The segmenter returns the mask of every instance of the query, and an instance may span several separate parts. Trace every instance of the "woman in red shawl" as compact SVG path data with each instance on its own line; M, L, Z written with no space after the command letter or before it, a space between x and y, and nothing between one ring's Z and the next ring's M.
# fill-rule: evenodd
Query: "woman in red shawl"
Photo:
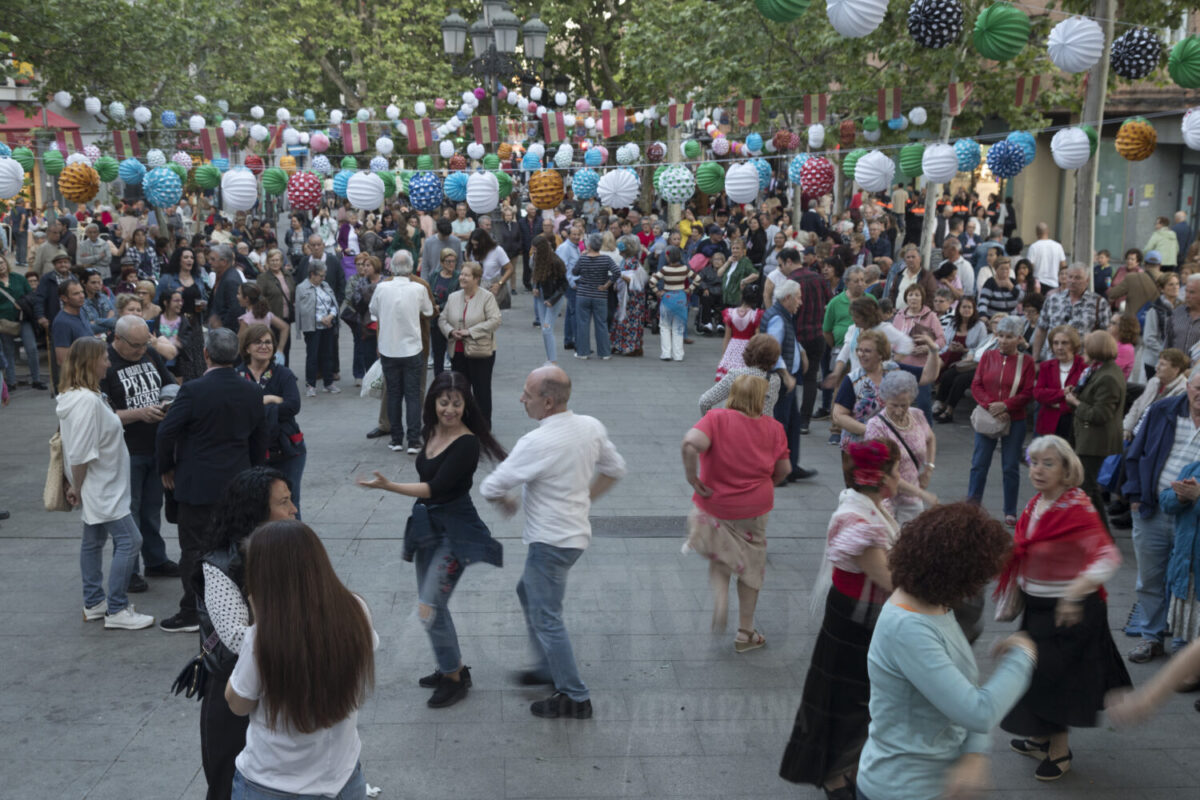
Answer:
M1027 449L1032 484L1039 492L1029 503L1017 523L1013 550L997 589L997 618L1011 619L1023 602L1022 628L1036 643L1039 656L1029 691L1001 723L1002 728L1023 738L1011 739L1011 749L1040 761L1034 776L1041 781L1054 781L1070 770L1072 755L1068 742L1069 727L1093 727L1107 691L1132 684L1109 631L1103 582L1114 575L1122 558L1087 495L1078 487L1083 479L1083 465L1065 440L1052 435L1036 438Z

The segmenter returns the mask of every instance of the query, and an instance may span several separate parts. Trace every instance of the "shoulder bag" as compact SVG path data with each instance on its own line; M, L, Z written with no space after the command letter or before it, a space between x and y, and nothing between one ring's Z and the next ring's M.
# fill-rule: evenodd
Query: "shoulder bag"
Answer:
M0 294L4 295L13 306L17 313L18 317L17 321L4 319L0 319L0 333L12 336L19 336L21 317L24 316L24 309L10 293L0 286Z
M49 440L49 449L50 455L43 495L43 504L46 511L58 511L67 512L72 511L73 507L67 498L66 490L67 484L65 473L65 460L60 430L56 430Z
M970 421L973 429L978 433L989 438L1000 438L1008 434L1010 429L1010 422L1001 422L989 412L984 405L976 405L971 414ZM1009 398L1013 397L1018 389L1021 380L1024 354L1018 354L1014 381L1010 391Z

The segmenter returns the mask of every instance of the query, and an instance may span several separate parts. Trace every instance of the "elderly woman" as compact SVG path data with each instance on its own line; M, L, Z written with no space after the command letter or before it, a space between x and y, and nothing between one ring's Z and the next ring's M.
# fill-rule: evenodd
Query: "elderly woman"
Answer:
M986 788L990 731L1027 691L1037 659L1037 648L1027 633L1013 633L996 648L1003 656L986 684L981 685L977 663L952 611L963 599L975 596L998 572L1010 549L1009 535L1002 525L973 503L958 503L926 512L908 525L888 556L895 591L879 614L868 654L871 723L859 763L857 797L873 800L924 800L968 796Z
M736 575L739 607L739 625L733 648L740 653L761 647L767 642L754 626L754 614L766 567L766 522L773 506L774 486L784 482L791 470L783 425L763 412L768 384L762 377L746 374L734 379L726 408L710 410L685 436L681 447L686 478L694 490L693 507L688 520L688 547L709 559L709 577L714 599L713 631L723 631L726 625L728 588L731 575Z
M490 429L492 406L491 380L495 361L495 332L501 323L501 314L495 295L480 288L484 270L478 262L469 261L462 265L459 281L461 288L449 296L438 318L438 326L452 347L451 368L468 378L472 392L482 414Z
M355 259L357 274L349 283L348 305L354 312L357 319L350 327L353 338L353 360L352 369L355 380L355 386L361 386L362 380L376 359L377 353L378 322L372 322L369 308L371 298L382 277L382 265L379 259L365 252L359 254Z
M846 489L840 493L838 507L829 522L822 567L811 596L814 613L824 597L824 619L816 641L793 731L783 756L780 774L785 780L822 787L830 800L854 800L853 781L870 722L867 652L880 611L894 587L887 555L900 536L900 526L886 508L885 501L897 493L899 450L893 441L870 440L851 444L841 455Z
M768 384L764 400L764 413L771 414L777 401L782 383L781 371L776 369L780 354L780 343L769 334L759 333L750 338L741 353L744 366L730 368L719 381L702 394L699 400L700 410L702 415L725 400L729 396L734 380L741 375L752 375L766 379Z
M864 437L868 420L882 409L883 403L879 390L885 375L895 370L908 372L918 379L919 386L931 384L938 374L939 362L937 350L931 337L921 334L916 341L927 348L925 365L923 369L893 361L890 341L880 330L866 330L857 336L856 356L860 365L843 378L835 399L832 415L833 422L841 428L840 444L843 449Z
M645 289L648 278L641 261L642 245L635 235L622 236L618 243L618 248L623 258L618 285L618 307L611 335L613 351L626 356L639 357L643 355L643 337L647 315L646 293Z
M1133 403L1123 419L1123 439L1128 442L1132 440L1150 406L1159 400L1184 394L1186 390L1189 362L1186 354L1175 348L1166 348L1159 355L1154 374L1147 383L1144 390Z
M913 283L906 288L903 297L905 306L897 311L892 321L892 325L901 332L915 337L918 333L925 333L933 337L938 352L946 345L944 331L936 313L929 305L933 299L926 296L924 287L917 283ZM924 346L917 346L908 354L901 357L898 362L915 366L923 366L928 355Z
M889 510L898 522L902 524L914 518L928 506L936 505L937 498L926 490L935 468L936 444L935 436L924 415L911 407L919 389L917 380L911 373L901 370L894 370L885 374L879 386L879 398L884 404L881 412L870 418L866 425L864 439L890 439L896 442L902 454L900 460L900 481L897 494L889 501Z
M1035 379L1033 358L1018 352L1018 343L1022 341L1023 321L1016 317L1004 317L995 323L996 348L983 353L971 384L972 395L979 408L972 414L972 427L976 428L968 489L968 499L981 504L993 454L998 441L1001 447L1005 523L1011 527L1015 526L1019 485L1019 464L1026 426L1027 407L1032 402ZM987 413L995 422L994 428L1000 432L981 433L975 415Z
M294 301L296 290L295 280L290 272L285 270L285 261L283 252L277 248L267 251L264 266L256 279L256 284L274 317L289 324L294 321ZM291 336L281 337L285 366L290 360Z
M307 278L297 285L295 305L297 324L305 339L306 351L306 396L315 397L318 374L323 381L325 392L340 393L340 389L333 381L333 353L336 342L334 333L337 322L338 307L334 291L326 281L326 271L323 264L314 260L311 264Z
M1077 331L1071 325L1060 325L1051 330L1049 337L1053 358L1043 361L1038 368L1033 397L1040 407L1035 424L1035 432L1038 436L1054 434L1072 442L1074 424L1073 411L1064 399L1067 388L1077 385L1086 365L1079 352L1081 341Z
M1021 292L1012 277L1010 258L1000 256L996 260L993 275L984 282L979 293L979 308L981 317L990 317L999 312L1011 314L1015 313L1021 298ZM995 253L1000 251L991 248Z
M1069 444L1058 436L1036 438L1028 448L1030 481L1038 492L1026 507L1016 527L1015 545L996 589L998 618L1012 619L1021 614L1021 630L1027 632L1037 646L1039 658L1029 690L1000 724L1004 730L1022 737L1011 741L1012 749L1039 761L1034 777L1043 781L1055 781L1070 769L1072 756L1068 741L1069 727L1094 727L1108 690L1130 685L1130 679L1110 634L1103 582L1115 575L1122 558L1086 493L1078 488L1085 470Z
M143 318L148 321L160 315L162 311L161 307L154 302L154 298L157 293L157 287L156 283L150 280L139 280L136 285L136 289L135 294L141 302Z
M1089 365L1080 378L1078 385L1067 389L1065 401L1074 411L1074 449L1083 465L1082 488L1091 499L1102 520L1107 525L1106 511L1101 498L1097 478L1102 463L1107 456L1120 453L1123 447L1122 420L1125 398L1125 380L1120 368L1116 365L1117 343L1107 331L1093 331L1084 338L1084 355Z
M1159 297L1150 303L1144 314L1138 309L1139 316L1143 316L1141 358L1146 376L1151 377L1154 373L1157 360L1165 345L1171 314L1179 302L1180 275L1173 272L1162 272L1156 280L1160 293Z

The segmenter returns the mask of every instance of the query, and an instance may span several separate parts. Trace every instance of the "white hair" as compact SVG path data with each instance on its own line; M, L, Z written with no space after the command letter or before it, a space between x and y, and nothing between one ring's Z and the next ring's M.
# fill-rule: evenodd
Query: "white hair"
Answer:
M391 259L391 271L393 275L400 276L408 276L412 274L413 270L413 262L412 255L406 250L401 249L396 251Z
M795 280L787 279L774 291L774 300L781 301L790 297L800 295L801 289L800 285Z

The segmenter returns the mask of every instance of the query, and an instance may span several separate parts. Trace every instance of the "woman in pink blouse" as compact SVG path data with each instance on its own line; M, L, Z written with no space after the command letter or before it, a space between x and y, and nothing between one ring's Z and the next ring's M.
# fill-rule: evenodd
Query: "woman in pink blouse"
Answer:
M900 481L896 495L887 502L887 506L899 525L909 521L937 502L936 496L926 490L935 468L936 438L923 413L911 408L919 389L916 378L910 373L895 369L884 376L879 389L879 396L884 404L884 408L867 422L864 439L890 439L897 444L901 453L899 464Z
M937 315L929 306L933 299L926 297L924 287L917 282L906 288L903 299L905 306L897 311L892 321L893 326L900 331L907 334L915 340L920 334L927 334L933 338L939 351L946 346L945 333ZM909 354L901 356L897 361L921 368L925 363L927 352L925 345L918 344Z

